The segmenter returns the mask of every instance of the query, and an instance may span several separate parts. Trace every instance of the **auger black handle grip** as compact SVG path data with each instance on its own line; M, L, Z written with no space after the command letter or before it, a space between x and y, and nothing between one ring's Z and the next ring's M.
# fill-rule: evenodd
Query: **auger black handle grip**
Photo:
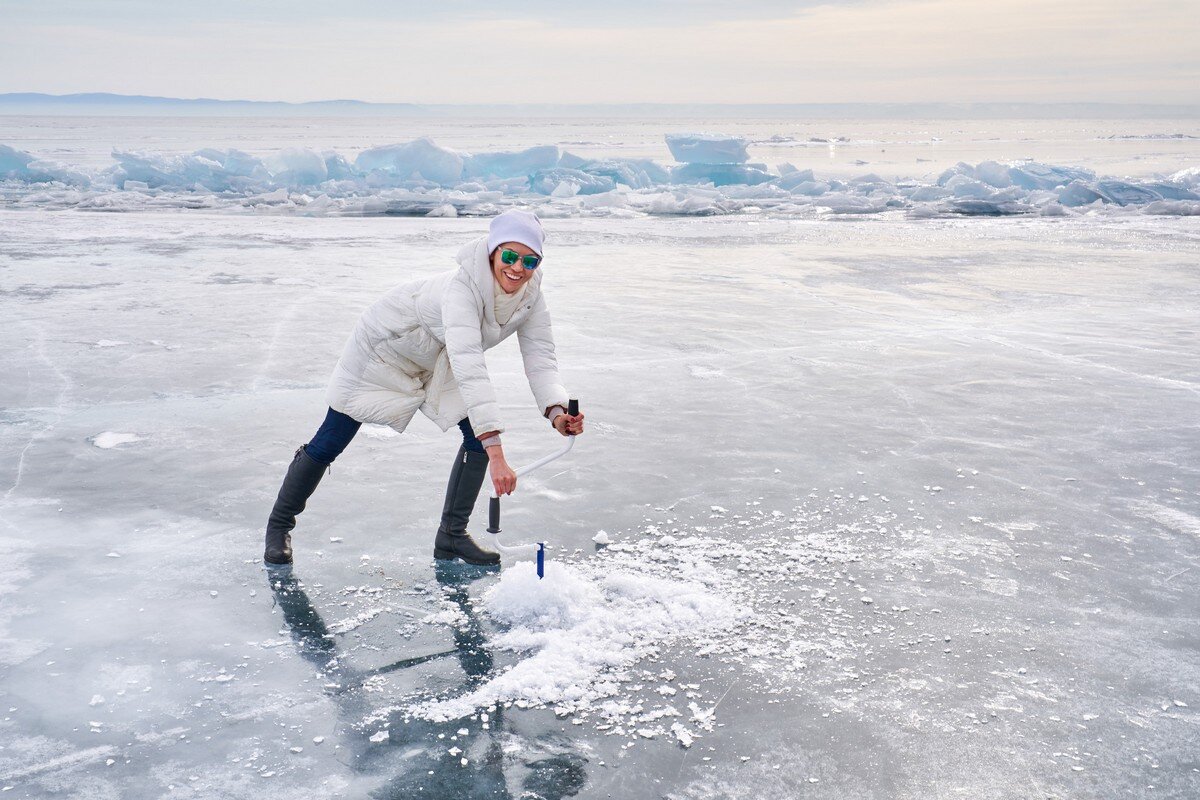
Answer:
M500 533L500 501L499 497L491 497L489 505L489 523L488 532L494 534Z

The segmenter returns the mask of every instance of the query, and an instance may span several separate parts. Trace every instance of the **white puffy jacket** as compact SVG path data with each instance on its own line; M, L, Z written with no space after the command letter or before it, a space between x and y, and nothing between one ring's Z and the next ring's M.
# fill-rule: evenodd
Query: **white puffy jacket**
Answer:
M542 271L538 269L527 283L524 298L506 325L497 324L494 312L493 279L485 235L465 245L458 254L459 269L397 286L369 307L360 317L333 372L327 392L328 405L358 421L383 424L403 432L418 408L445 431L467 416L476 434L503 430L495 394L487 372L484 352L516 332L526 374L540 413L569 400L559 378L549 312L540 289Z

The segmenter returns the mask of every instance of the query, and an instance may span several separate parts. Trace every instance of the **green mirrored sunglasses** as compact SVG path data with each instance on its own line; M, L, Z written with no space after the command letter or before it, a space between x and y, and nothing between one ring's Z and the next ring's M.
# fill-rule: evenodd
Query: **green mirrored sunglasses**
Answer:
M540 264L542 257L532 254L522 256L515 251L510 249L503 249L500 254L502 263L507 266L511 266L519 260L524 269L529 270L535 270Z

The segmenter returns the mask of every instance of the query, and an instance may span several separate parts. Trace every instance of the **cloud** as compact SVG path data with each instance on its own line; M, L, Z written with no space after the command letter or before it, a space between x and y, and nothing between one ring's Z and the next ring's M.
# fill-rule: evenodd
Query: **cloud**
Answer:
M489 4L489 17L478 16L478 3L442 3L458 15L364 16L376 4L362 0L336 19L291 15L279 20L216 14L207 4L202 18L189 17L127 27L111 21L33 22L0 31L0 91L86 91L295 100L352 97L365 100L426 103L521 102L883 102L1080 101L1196 103L1200 58L1192 45L1196 20L1189 3L1155 0L1132 4L1119 0L1005 0L902 0L798 6L786 3L749 4L753 12L720 18L718 3L668 3L655 3L655 22L641 24L632 4L604 7L630 10L626 27L597 27L541 2ZM663 27L667 9L686 21ZM143 4L138 0L115 4L126 11Z
M554 27L578 27L627 28L650 26L669 26L735 19L774 19L787 16L804 7L824 5L850 5L871 0L743 0L734 4L724 0L606 0L602 2L564 2L560 0L445 0L431 3L426 0L341 0L337 4L324 0L208 0L204 3L165 3L159 0L6 0L6 13L29 24L70 23L121 28L165 28L174 25L188 25L215 20L276 23L294 21L322 25L345 20L412 24L507 20L541 22Z

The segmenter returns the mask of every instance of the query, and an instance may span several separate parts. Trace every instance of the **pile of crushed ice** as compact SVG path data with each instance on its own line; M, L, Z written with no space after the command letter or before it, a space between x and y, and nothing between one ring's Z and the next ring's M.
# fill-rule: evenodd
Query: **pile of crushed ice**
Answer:
M663 739L687 748L720 725L720 702L739 681L738 695L757 692L769 703L798 686L858 687L859 677L840 666L882 629L880 618L922 613L876 606L846 570L860 566L865 548L900 520L898 513L880 498L873 508L848 496L821 497L814 493L788 512L764 509L754 500L740 513L717 507L684 517L664 508L659 521L607 537L612 542L587 557L577 553L551 559L542 581L528 562L513 565L472 604L490 623L485 647L494 654L508 653L510 662L478 683L433 694L420 692L401 703L373 709L360 721L364 730L414 718L438 721L482 719L502 708L547 709L569 722L628 740L623 748L644 739ZM457 611L425 617L426 624L462 627L470 623ZM835 508L849 520L834 525L828 516ZM869 545L889 559L900 556L876 543Z
M484 605L492 619L504 628L489 644L493 649L532 654L470 693L421 706L419 715L436 720L456 719L498 703L515 703L523 707L553 707L558 714L585 713L601 700L619 694L631 668L668 645L726 634L748 617L748 610L697 580L679 580L635 573L626 564L601 574L582 565L550 563L545 580L538 580L532 564L524 561L505 571L501 580L484 594ZM673 672L657 676L663 687L661 696L676 695ZM660 717L678 717L678 709L665 707Z
M493 215L512 205L535 206L544 217L757 214L796 216L898 212L916 217L1029 215L1062 216L1085 213L1200 215L1200 168L1194 167L1151 179L1132 180L1098 176L1089 169L1029 162L959 164L934 177L888 180L870 173L847 180L824 178L786 162L773 167L750 161L745 138L708 134L678 134L665 137L675 164L642 158L583 158L549 144L518 151L473 153L454 151L427 138L365 149L352 160L336 152L289 147L263 159L237 150L202 149L189 154L155 154L113 150L114 165L90 172L0 144L0 204L12 207L122 211L169 208L222 209L310 215Z

